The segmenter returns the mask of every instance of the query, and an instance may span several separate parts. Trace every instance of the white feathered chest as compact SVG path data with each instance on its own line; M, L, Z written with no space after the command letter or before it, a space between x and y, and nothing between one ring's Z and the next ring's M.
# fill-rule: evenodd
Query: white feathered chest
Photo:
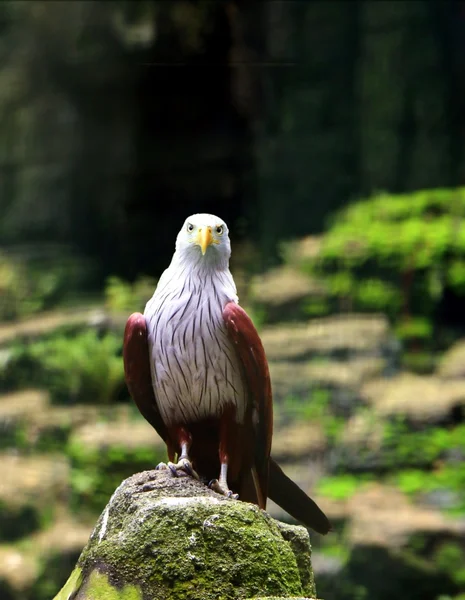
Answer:
M225 303L237 300L235 284L229 271L209 274L195 272L184 278L172 264L164 273L152 298L147 304L144 314L147 322L152 381L159 410L165 423L169 426L178 422L187 423L221 415L223 406L232 403L236 406L236 420L243 423L246 404L246 390L241 367L235 348L228 335L222 314Z

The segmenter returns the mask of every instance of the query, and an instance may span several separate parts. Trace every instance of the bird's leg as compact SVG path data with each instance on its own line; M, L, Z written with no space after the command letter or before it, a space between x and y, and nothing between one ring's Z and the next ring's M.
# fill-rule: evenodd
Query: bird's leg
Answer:
M237 441L237 432L235 408L232 407L224 411L220 422L219 441L220 474L219 479L210 480L209 486L211 489L230 498L238 499L239 495L234 493L229 489L227 481L229 458L229 453L234 451L235 444Z
M155 468L162 469L169 468L173 476L177 477L180 475L179 470L190 476L199 479L198 475L193 468L188 454L192 441L191 435L182 427L179 427L174 430L174 436L177 440L181 450L181 454L178 459L178 463L173 463L174 456L174 452L172 448L169 449L169 456L170 460L167 464L161 463Z
M185 442L181 444L181 454L178 458L178 461L175 465L172 461L168 462L168 466L174 475L179 476L178 469L197 479L199 479L199 475L195 471L189 458L188 454L189 446L191 445Z
M218 493L233 499L238 499L239 495L234 493L229 489L227 481L227 474L228 466L227 462L222 462L220 469L220 475L219 479L215 479L209 482L209 488Z

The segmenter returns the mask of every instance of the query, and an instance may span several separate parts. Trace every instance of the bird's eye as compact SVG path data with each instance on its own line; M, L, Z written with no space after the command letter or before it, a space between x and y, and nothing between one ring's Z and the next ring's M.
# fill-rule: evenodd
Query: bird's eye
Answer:
M187 231L189 232L191 232L195 229L194 228L193 224L189 223L187 225Z
M218 235L222 235L223 233L223 226L217 226L216 228L216 232Z

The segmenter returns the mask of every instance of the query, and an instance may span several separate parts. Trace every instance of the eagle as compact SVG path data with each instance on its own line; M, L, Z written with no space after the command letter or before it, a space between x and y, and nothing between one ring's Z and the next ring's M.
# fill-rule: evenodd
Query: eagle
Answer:
M228 227L222 219L210 214L195 214L186 219L177 237L174 255L169 266L162 274L152 298L147 302L144 313L134 313L128 318L124 332L123 355L125 378L131 396L143 416L153 427L166 444L169 463L158 468L169 468L175 476L182 472L210 483L210 487L221 494L266 508L267 497L271 499L298 521L324 535L332 528L328 518L313 500L285 474L271 456L273 425L272 389L268 365L263 345L251 319L239 304L235 282L229 268L231 249Z

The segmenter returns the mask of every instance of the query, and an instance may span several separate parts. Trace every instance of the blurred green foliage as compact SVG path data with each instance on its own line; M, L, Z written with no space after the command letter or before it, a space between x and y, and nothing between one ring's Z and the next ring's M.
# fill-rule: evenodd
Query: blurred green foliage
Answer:
M156 447L154 433L154 444L145 446L134 444L125 444L125 439L118 445L114 444L102 446L83 444L80 440L72 439L68 445L67 452L71 462L71 504L74 509L81 510L84 505L86 510L98 512L103 509L113 493L123 480L135 473L154 468L160 462L166 459L166 451Z
M444 190L412 194L413 211L409 212L396 196L381 196L358 203L337 216L323 240L319 255L303 264L304 270L323 282L328 294L305 301L306 314L338 313L342 306L355 310L388 313L394 325L393 333L404 344L403 365L419 372L429 372L436 364L434 311L448 285L458 295L465 290L461 277L463 247L443 235L434 235L421 223L439 220L439 230L443 231L444 211L452 224L457 222L458 208L450 213L447 203L442 201ZM455 459L465 453L465 425L457 424L446 427L425 425L415 426L404 418L391 418L382 423L378 445L356 441L353 448L344 446L347 416L356 416L363 412L373 426L379 425L375 413L356 399L346 399L344 417L337 403L337 391L330 386L310 384L308 398L289 395L276 405L275 420L316 422L323 432L327 456L326 473L315 486L318 494L336 501L349 500L369 482L386 481L418 501L446 493L445 510L455 515L465 512L465 471L463 459ZM113 276L106 280L101 299L106 314L110 313L114 325L101 328L76 325L49 332L32 341L25 339L10 346L7 355L8 386L13 389L32 385L48 389L53 402L59 404L85 403L107 404L127 397L121 357L122 333L115 325L122 313L141 311L156 287L156 280L141 275L132 283ZM135 472L151 468L166 457L156 443L112 442L92 445L74 437L71 423L64 421L43 429L32 443L27 428L19 421L5 428L1 446L8 449L14 446L23 453L65 448L71 464L70 487L70 506L76 511L94 514L102 509L121 480ZM3 318L14 318L59 305L66 295L60 291L69 274L43 270L28 278L33 271L27 264L17 269L6 260L1 265L11 265L4 278L10 308L3 313ZM453 544L439 548L436 557L437 567L459 586L463 584L460 549ZM375 239L361 224L369 211L376 215L378 236L384 231L384 239ZM346 563L352 557L347 547L336 544L327 554ZM349 582L349 598L363 597L366 590ZM266 309L257 308L252 316L260 327L266 320ZM29 281L36 282L33 294L22 288ZM401 243L391 239L398 226ZM14 302L25 305L21 310L12 311Z
M111 276L107 278L105 285L105 305L108 310L112 312L130 312L143 311L146 303L150 299L154 292L157 284L157 280L151 277L143 276L139 276L133 284L115 276Z
M279 406L279 410L285 415L297 420L311 420L318 419L328 413L331 397L330 392L324 388L314 388L306 401L298 397L290 395L286 396L283 401Z
M454 496L453 505L447 510L453 514L463 514L465 511L465 463L463 461L440 465L432 471L416 469L406 469L397 471L388 477L388 480L395 484L402 491L410 496L418 498L426 494L438 491L444 492L451 491Z
M330 312L330 306L328 301L324 298L318 298L308 297L303 303L303 313L311 318L315 317L322 317L328 315Z
M437 356L433 353L429 351L421 351L416 350L411 352L407 351L403 351L401 355L401 361L402 365L406 370L414 372L418 374L428 374L432 373L437 363Z
M458 586L465 586L465 550L458 544L453 542L449 542L441 545L435 554L435 560L439 569L445 571Z
M43 260L34 260L30 257L13 256L0 251L0 321L11 321L57 307L68 301L75 302L81 293L81 287L88 288L92 272L84 259L61 252L59 258ZM157 283L155 278L141 275L132 283L112 275L106 279L104 286L104 306L111 312L126 312L143 311L145 304L153 294Z
M50 427L41 429L39 432L35 431L31 432L32 428L21 419L12 419L2 423L2 434L0 437L0 450L14 448L24 454L28 454L38 452L60 452L66 444L69 437L72 431L72 424L70 421L59 424L53 424Z
M153 218L159 211L143 199L174 195L192 208L199 199L233 205L232 221L245 206L250 230L267 260L273 260L274 244L281 239L318 231L329 210L344 203L356 190L407 189L460 182L464 164L463 133L453 122L461 109L456 77L461 77L454 48L461 31L458 16L448 2L335 3L325 2L240 3L220 17L223 3L125 2L114 3L80 2L33 5L26 2L0 2L2 29L2 86L3 176L1 238L19 244L33 237L73 240L105 274L140 268L159 270L171 252L171 226L179 219L177 211L165 211L159 235L153 236ZM401 195L380 194L340 212L324 237L322 253L304 267L325 280L329 296L305 300L306 315L315 316L346 310L379 311L389 314L404 345L403 366L424 373L434 368L438 328L433 316L446 288L463 298L465 291L465 268L462 190L433 190ZM117 393L120 334L114 343L91 332L87 337L70 332L26 346L13 376L20 386L36 383L51 388L55 401L110 401ZM446 445L459 444L463 430L439 432L425 424L423 433L393 422L385 428L383 446L398 485L413 495L444 488L463 495L465 476L462 462L448 459ZM319 588L321 597L366 600L395 597L452 599L446 578L433 582L421 565L411 565L400 555L387 561L385 548L355 548L352 580L332 571L327 576L339 588L336 595ZM0 320L15 319L57 306L77 287L76 271L65 261L57 268L44 268L4 255L0 256ZM131 471L143 468L149 450L90 449L71 444L74 504L100 510L124 475L123 461L129 459ZM257 56L271 48L277 59L299 56L297 69L267 69L264 110L260 110L264 74L239 63L233 83L227 68L224 79L211 77L211 69L198 69L190 82L175 68L175 86L166 86L166 69L148 69L140 56L189 64L226 63L230 51L228 22L239 54ZM344 421L333 414L329 390L316 389L306 403L291 397L283 404L290 417L319 422L335 448L340 443ZM110 313L140 311L156 286L143 277L131 284L114 277L106 281L105 302ZM57 560L43 567L44 577L28 598L51 598L73 566ZM327 477L322 489L337 499L353 495L361 476L345 473ZM446 545L436 555L439 567L463 583L463 552ZM400 469L397 460L414 465L415 453L434 463L432 470ZM239 127L228 127L233 104L241 116ZM197 136L200 122L220 136ZM164 122L171 137L169 145L156 131ZM15 433L20 453L26 448L21 428ZM189 110L179 101L179 84L187 95ZM62 429L58 441L66 449L69 430ZM264 128L254 128L254 113L259 114ZM263 323L268 315L257 312L256 322ZM153 248L147 257L147 238ZM244 202L230 202L239 194Z
M396 195L381 193L350 205L335 215L322 239L318 252L302 260L301 267L305 272L321 281L326 286L331 313L344 307L363 312L386 312L396 326L396 332L407 348L413 348L416 353L434 347L435 335L434 313L447 289L459 297L465 295L465 188L421 190L410 194ZM416 362L411 356L405 355L412 369L424 372L432 369L432 361L424 356ZM309 304L309 311L315 311L313 304Z
M111 332L101 335L92 328L83 332L76 333L73 337L62 334L16 347L13 351L8 368L12 376L6 376L10 385L15 383L12 378L16 372L21 380L15 379L18 387L33 386L49 390L52 401L59 403L83 403L104 404L112 402L119 396L121 389L125 389L123 366L121 354L122 350L122 336Z
M306 401L294 396L286 396L282 403L276 404L275 419L281 420L302 421L311 421L319 423L327 439L331 442L336 440L344 425L345 420L342 417L335 415L331 408L331 402L332 396L331 391L325 388L314 388Z
M366 476L355 475L346 473L345 474L322 477L319 481L316 488L317 492L323 496L336 500L346 500L353 496L370 478Z
M59 260L43 260L11 255L0 251L0 321L8 321L28 316L55 307L71 294L75 293L83 279L87 267L84 261L62 250Z
M35 505L27 504L17 507L15 511L11 506L5 506L0 500L0 539L2 542L7 541L14 541L19 539L32 531L36 531L42 526L47 525L47 519L43 519L41 513Z
M414 496L442 489L453 491L455 496L454 510L465 510L465 468L463 458L465 454L465 425L461 424L454 427L431 427L413 428L404 418L389 419L383 424L381 440L372 447L359 442L354 448L346 446L339 436L331 442L336 454L333 458L333 471L339 475L355 474L357 478L362 477L368 472L374 477L391 481L404 492ZM462 458L454 459L455 455ZM374 424L376 419L373 415Z
M384 428L383 451L385 455L385 465L394 469L411 465L431 466L437 460L445 458L447 454L452 453L456 450L465 453L465 425L460 425L449 429L441 427L432 427L414 431L401 418L387 423Z

